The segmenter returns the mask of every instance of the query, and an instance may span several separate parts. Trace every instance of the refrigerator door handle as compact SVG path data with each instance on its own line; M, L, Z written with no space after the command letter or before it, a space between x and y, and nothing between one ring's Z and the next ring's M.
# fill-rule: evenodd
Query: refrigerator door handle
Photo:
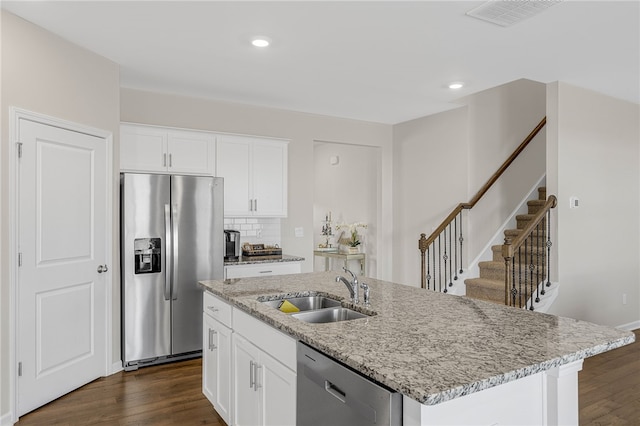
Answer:
M164 295L165 300L171 300L171 289L172 267L172 254L173 252L171 240L172 240L171 227L171 213L169 204L165 204L164 208L165 208L164 214L165 220L165 272Z
M173 257L171 288L171 298L176 301L178 297L177 291L178 285L178 276L179 254L179 229L178 225L179 221L178 212L178 207L175 203L172 207L172 229L173 233L172 246L173 252L172 259Z

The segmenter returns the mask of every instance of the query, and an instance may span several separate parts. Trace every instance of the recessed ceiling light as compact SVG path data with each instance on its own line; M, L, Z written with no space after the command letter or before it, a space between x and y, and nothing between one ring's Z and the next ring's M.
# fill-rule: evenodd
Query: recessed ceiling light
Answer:
M459 89L463 87L464 85L464 83L460 82L453 82L448 85L448 87L451 89Z
M270 45L271 41L269 38L260 36L261 37L256 37L251 40L251 44L256 47L266 47Z

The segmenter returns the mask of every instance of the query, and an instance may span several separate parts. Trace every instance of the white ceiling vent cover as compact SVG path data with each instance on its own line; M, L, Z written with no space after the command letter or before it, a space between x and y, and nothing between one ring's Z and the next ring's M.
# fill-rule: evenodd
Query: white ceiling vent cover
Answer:
M505 27L512 25L537 14L556 4L563 0L491 0L465 13L472 17Z

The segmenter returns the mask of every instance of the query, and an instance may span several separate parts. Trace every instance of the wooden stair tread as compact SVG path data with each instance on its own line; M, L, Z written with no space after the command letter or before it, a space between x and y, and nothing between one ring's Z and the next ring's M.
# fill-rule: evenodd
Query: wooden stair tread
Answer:
M504 281L501 281L483 278L469 278L464 280L464 281L467 286L471 285L472 286L481 286L491 288L499 289L500 291L504 291Z
M506 269L504 259L502 255L502 245L495 245L491 247L493 256L492 260L478 262L480 277L464 279L468 297L490 301L500 304L504 303L504 277ZM546 203L546 187L538 187L538 199L527 201L528 213L515 215L517 229L508 229L504 231L505 238L514 239L521 235L522 231ZM528 256L517 257L516 268L522 268L526 270L533 256L533 263L537 264L537 259L546 255L546 236L544 232L546 221L541 222L539 238L536 238L535 231L533 244L528 243L521 253L523 255L525 249ZM533 265L543 273L542 265Z

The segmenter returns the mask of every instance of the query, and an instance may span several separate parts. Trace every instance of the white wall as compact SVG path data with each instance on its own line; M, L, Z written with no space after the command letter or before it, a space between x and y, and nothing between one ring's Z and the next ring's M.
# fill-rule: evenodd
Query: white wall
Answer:
M521 79L465 98L469 112L469 151L468 198L464 201L469 201L546 115L546 86L542 83ZM481 251L507 217L518 205L531 188L545 174L545 130L543 129L492 188L469 213L469 224L468 255L472 259L479 255Z
M495 172L545 115L545 85L527 80L518 80L459 100L465 106L458 109L394 125L394 173L393 180L395 213L394 218L394 281L420 286L420 261L418 243L420 233L430 234L458 204L468 202ZM463 222L466 233L463 248L463 266L477 257L499 227L545 171L544 131L529 146L496 184L471 211L465 211Z
M430 234L454 208L459 202L467 201L468 145L467 107L462 107L457 109L399 124L394 126L394 172L393 181L394 227L393 249L394 257L393 277L392 281L418 287L420 286L420 252L418 248L418 240L421 233Z
M558 298L551 309L551 313L590 321L606 325L617 326L635 323L635 328L640 325L640 106L562 83L555 83L548 86L548 110L550 125L548 135L549 155L554 157L548 163L548 184L558 195L559 204L556 210L557 222L557 246L553 252L557 257L557 278L560 283ZM569 209L569 199L572 195L580 199L579 209ZM623 294L627 294L627 305L622 304Z
M302 271L309 272L313 270L314 234L318 227L313 218L314 190L314 141L329 141L337 143L375 147L380 150L380 173L382 180L380 192L381 206L377 215L379 239L390 241L392 229L391 180L392 175L391 152L391 126L382 124L335 118L281 110L250 106L127 89L121 89L121 117L123 121L281 138L289 139L288 201L288 217L281 222L283 253L305 257ZM380 243L378 270L378 278L389 279L391 275L391 245ZM348 180L358 180L358 170L352 169ZM296 227L303 227L304 237L295 237Z
M2 315L0 319L0 369L3 373L0 388L0 417L10 412L9 401L9 337L10 277L9 240L10 230L8 221L9 211L13 206L9 205L9 146L13 141L9 141L9 107L13 106L113 132L114 154L117 158L119 142L119 68L117 64L72 44L3 10L1 14L2 80L1 108L2 122L2 154L1 221L2 245L0 299ZM119 275L117 265L113 265L112 271L113 283L112 293L115 300L119 300ZM114 176L114 230L118 230L117 219L117 172ZM119 333L119 308L116 304L114 308L114 332ZM114 355L119 359L119 341L114 341ZM114 235L114 260L118 259L117 250L117 235Z
M316 141L314 147L315 170L314 221L314 247L325 240L321 234L323 222L328 212L332 212L333 232L337 239L343 231L347 238L350 232L344 229L336 230L336 225L359 222L367 224L367 228L357 228L361 243L361 250L366 256L366 275L377 279L378 251L378 213L381 206L380 187L380 171L381 157L380 148L361 145L344 144ZM314 270L324 270L325 258L317 258L314 266ZM340 270L342 262L334 262L332 269ZM338 164L332 165L330 161L331 157L338 157ZM357 268L359 264L355 263L348 268Z

